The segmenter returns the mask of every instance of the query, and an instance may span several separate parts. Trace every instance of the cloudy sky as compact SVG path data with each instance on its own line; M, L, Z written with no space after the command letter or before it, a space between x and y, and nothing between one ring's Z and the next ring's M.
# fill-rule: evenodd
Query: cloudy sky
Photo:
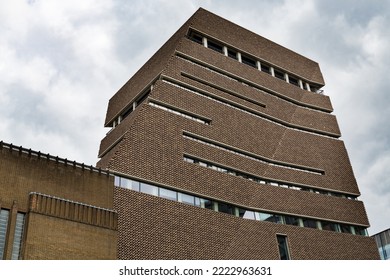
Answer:
M99 143L107 131L103 126L108 100L171 35L201 6L254 32L319 62L326 82L325 93L331 97L343 136L371 223L370 235L390 227L390 96L390 80L388 70L390 63L390 1L370 0L261 0L243 1L223 0L69 0L65 1L43 0L0 0L0 140L47 153L89 164L96 164Z

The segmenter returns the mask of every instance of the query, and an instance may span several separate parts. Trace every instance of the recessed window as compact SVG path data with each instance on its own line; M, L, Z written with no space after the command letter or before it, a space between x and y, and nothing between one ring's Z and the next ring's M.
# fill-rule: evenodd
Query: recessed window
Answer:
M355 231L356 236L357 235L368 236L366 228L360 227L361 226L356 226L354 227Z
M299 219L298 217L290 216L286 216L284 217L285 223L285 224L290 225L299 226Z
M133 107L131 103L131 107L130 105L129 108L126 109L122 115L122 119L124 119L133 111Z
M233 206L230 204L223 203L219 202L218 205L218 212L220 212L233 215L235 214L234 210L234 206Z
M243 56L241 57L242 63L243 63L250 66L255 68L257 67L256 65L256 61L246 56L241 55Z
M200 35L193 32L191 33L189 38L193 41L197 43L202 44L202 36L200 36Z
M2 260L4 256L5 243L6 239L6 235L7 231L9 214L9 210L3 209L1 209L0 212L0 260Z
M340 224L339 227L341 232L346 233L351 233L351 227L350 225Z
M175 201L177 201L177 193L176 191L168 190L170 189L160 188L160 192L159 195L160 197Z
M287 237L283 235L277 235L277 240L279 252L280 258L282 260L290 260L290 257L288 248Z
M300 87L299 84L298 79L294 77L290 76L289 75L289 80L290 84L292 84L298 87Z
M132 180L130 179L117 177L119 178L118 180L119 186L124 187L122 188L130 189L136 191L140 191L140 183L137 181Z
M339 231L338 225L335 223L327 221L321 221L321 225L323 230L334 231L336 232Z
M178 193L178 201L189 205L195 205L195 198L194 196L182 193Z
M237 52L233 50L229 49L228 50L228 57L232 58L237 59Z
M248 210L244 210L244 211L240 212L242 211L238 212L240 213L240 217L244 217L242 218L246 219L255 220L255 213L252 211ZM243 212L243 215L241 216L241 213Z
M19 259L21 247L23 230L24 230L25 214L23 213L18 212L16 217L16 221L15 228L13 245L12 250L11 259L13 260L17 260Z
M213 50L218 52L223 53L223 46L219 44L212 41L208 40L208 48L212 49Z
M282 217L276 214L272 214L259 212L259 219L262 221L266 221L276 223L282 223Z
M271 74L270 71L270 66L267 65L263 63L261 63L261 71L267 73L267 74Z
M158 187L144 183L141 183L140 186L140 192L156 196L158 196Z
M275 69L274 72L276 78L283 80L285 80L284 73L281 72Z
M317 222L315 220L311 219L303 218L303 225L304 227L313 228L317 228Z

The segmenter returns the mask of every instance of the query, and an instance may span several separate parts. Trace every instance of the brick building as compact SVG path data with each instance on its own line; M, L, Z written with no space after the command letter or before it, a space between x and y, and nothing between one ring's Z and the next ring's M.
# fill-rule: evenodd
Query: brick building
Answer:
M0 195L1 217L9 226L0 235L5 237L4 258L11 258L15 241L20 246L21 258L211 259L379 259L374 239L367 236L368 219L362 201L358 200L360 194L338 126L329 97L320 92L324 82L319 66L313 61L200 8L109 101L105 125L112 128L100 144L98 168L90 167L19 148L2 145L0 163ZM24 230L17 226L24 220Z

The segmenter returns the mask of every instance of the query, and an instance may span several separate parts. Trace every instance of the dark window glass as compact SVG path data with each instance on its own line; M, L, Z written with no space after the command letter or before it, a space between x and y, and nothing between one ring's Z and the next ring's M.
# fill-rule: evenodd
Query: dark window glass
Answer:
M226 213L229 214L233 215L235 214L234 211L234 206L227 204L219 202L218 205L218 212Z
M214 210L214 205L213 201L211 201L206 199L202 199L201 197L200 202L200 207L208 209Z
M334 223L326 221L321 221L322 228L323 230L334 231L338 231L337 225Z
M298 79L297 79L293 77L289 76L289 82L294 85L299 87L299 84Z
M131 104L129 108L125 110L125 111L122 115L122 119L125 119L133 110L133 105Z
M299 218L291 216L285 216L285 223L289 225L299 226Z
M267 74L271 74L270 71L270 67L267 65L263 65L265 64L261 63L261 70L262 72L266 72Z
M346 233L351 233L351 227L349 225L345 225L341 224L339 225L340 227L341 232Z
M223 47L220 45L212 41L208 40L207 45L209 46L207 47L213 50L218 52L223 53Z
M190 35L190 39L195 42L201 44L202 44L202 36L199 35L195 33L193 33Z
M231 58L237 59L237 52L232 50L228 49L228 56Z
M290 258L288 249L287 238L286 236L278 235L277 234L278 250L279 248L280 259L283 260L289 260Z
M149 90L143 94L136 102L136 106L139 106L148 96L150 92L150 90Z
M274 70L275 77L282 80L285 80L284 73L281 72L277 70Z
M315 220L309 219L305 219L304 217L303 222L304 227L313 228L317 228L317 225Z
M365 228L357 226L355 226L355 234L365 236L367 236L367 232Z
M253 67L256 68L256 61L248 57L244 56L241 57L242 63L244 63L245 64Z

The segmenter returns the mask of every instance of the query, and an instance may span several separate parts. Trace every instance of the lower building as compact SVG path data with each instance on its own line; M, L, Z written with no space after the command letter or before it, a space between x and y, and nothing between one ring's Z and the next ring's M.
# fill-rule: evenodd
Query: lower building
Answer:
M388 229L371 236L375 239L379 253L381 259L384 260L390 260L390 229Z
M0 259L117 259L117 214L113 209L113 184L114 177L94 167L88 166L75 162L0 142Z

